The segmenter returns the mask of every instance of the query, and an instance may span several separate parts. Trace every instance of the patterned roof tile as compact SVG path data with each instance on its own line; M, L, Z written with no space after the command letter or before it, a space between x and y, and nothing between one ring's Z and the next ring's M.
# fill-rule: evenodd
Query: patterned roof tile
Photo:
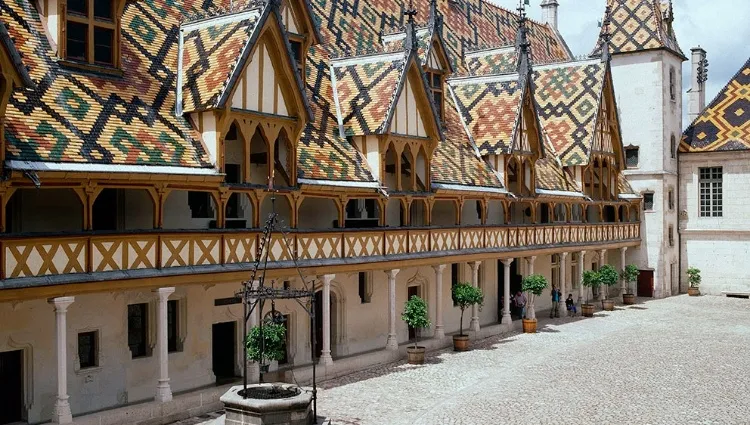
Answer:
M467 69L470 75L491 75L513 73L517 71L517 67L518 57L515 46L511 46L474 53L466 56L466 63Z
M604 84L606 65L597 59L583 62L572 62L535 68L533 77L534 95L540 122L554 149L560 157L564 166L587 165L594 138L594 132Z
M694 122L684 131L680 146L680 152L704 152L750 150L750 57L744 65Z

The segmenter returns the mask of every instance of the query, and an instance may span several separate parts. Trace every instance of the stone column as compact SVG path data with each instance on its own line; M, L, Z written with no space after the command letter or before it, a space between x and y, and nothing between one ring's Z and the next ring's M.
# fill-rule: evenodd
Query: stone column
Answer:
M607 298L608 298L608 293L609 287L607 286L601 286L600 289L600 300L603 301ZM604 249L599 251L599 266L600 268L606 263L605 258L606 260L606 249ZM607 291L606 297L605 295L605 291Z
M168 354L168 299L171 294L175 292L175 287L166 287L154 290L158 297L157 338L157 349L159 365L159 376L156 391L155 400L158 402L167 402L172 400L172 395L168 370L169 361Z
M537 257L535 256L527 257L528 268L527 272L527 276L534 275L534 267L535 261ZM529 314L529 309L533 307L533 302L530 302L535 296L531 294L527 294L527 298L526 313L527 317ZM535 312L534 308L533 314L529 319L536 319Z
M435 287L436 291L435 303L436 301L436 310L434 338L441 339L445 337L443 318L443 272L446 266L447 265L437 265L432 267L435 271L436 279Z
M68 307L75 301L75 297L59 297L50 299L48 302L54 306L56 319L56 339L57 361L57 398L54 407L52 419L52 423L65 424L72 423L72 415L69 402L69 397L67 393L67 333L66 316Z
M386 344L386 350L398 350L397 334L396 329L396 277L400 270L398 269L386 270L388 278L389 298L389 332Z
M588 289L582 283L585 266L585 259L586 251L579 251L579 257L578 261L579 265L578 270L579 275L578 277L580 285L579 297L578 299L579 311L585 297L585 293Z
M504 294L503 307L502 324L510 324L512 320L510 312L510 299L512 295L510 292L510 277L511 265L514 260L512 257L508 259L503 259L502 262L504 266L504 275L503 290Z
M529 256L531 257L527 257L528 267L528 275L533 275L534 273L534 264L537 257L538 256Z
M324 365L331 365L333 361L331 354L331 325L330 300L331 282L336 275L331 274L319 276L323 283L322 298L322 314L323 326L322 330L323 337L321 355L319 360L319 364Z
M561 295L559 304L558 309L560 317L564 317L567 313L566 309L565 300L567 298L566 289L567 269L567 264L568 252L562 252L560 255L559 273L560 279L560 286L559 290Z
M472 307L472 315L470 323L470 330L475 332L479 332L480 328L479 319L479 306L475 303ZM481 262L477 261L469 263L472 271L472 286L478 289L478 275Z
M625 265L627 247L624 247L620 248L620 262L621 270L624 271L626 264ZM625 279L620 279L622 280L621 295L622 295L628 292L627 281L626 283Z

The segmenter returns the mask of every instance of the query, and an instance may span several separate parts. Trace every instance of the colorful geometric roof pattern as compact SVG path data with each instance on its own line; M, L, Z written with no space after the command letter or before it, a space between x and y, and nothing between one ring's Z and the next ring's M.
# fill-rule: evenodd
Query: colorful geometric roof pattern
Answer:
M221 96L225 91L230 78L234 73L242 54L251 38L261 15L260 8L236 15L236 19L227 22L226 15L215 18L208 22L203 22L194 29L187 30L183 36L183 51L181 59L183 112L190 112L218 107L218 102Z
M471 53L466 55L466 64L469 75L491 75L513 73L517 71L518 57L515 46L509 46L498 49L494 49Z
M684 132L680 146L680 152L704 152L750 150L750 57L744 65L708 106Z
M187 11L167 0L127 2L122 18L121 64L123 77L100 76L66 68L58 64L56 54L52 51L36 9L29 0L9 0L0 2L0 20L7 28L36 87L32 89L16 88L8 105L5 120L6 159L19 161L173 166L197 168L212 166L198 135L186 120L174 115L178 26Z
M360 58L350 58L332 63L336 83L335 88L340 110L340 120L347 136L358 135L381 134L388 126L389 113L397 99L396 95L406 71L407 57L403 52L398 52Z
M451 90L455 95L463 120L474 142L477 146L481 155L489 155L509 152L517 126L522 97L522 91L519 87L517 74L509 77L490 79L483 77L467 78L450 81Z
M29 75L27 70L24 66L20 55L4 24L0 21L0 42L15 69L23 84L28 87L33 87L34 84Z
M544 149L544 154L535 162L536 178L536 186L538 189L571 192L581 192L581 188L577 184L573 178L564 170L558 156L555 152L550 140L543 133L542 137Z
M446 99L445 118L445 138L438 145L433 154L431 173L433 182L471 186L502 188L502 184L495 173L489 165L479 157L476 147L468 137L458 115L458 110L449 95Z
M533 71L533 90L539 118L542 126L564 166L587 165L594 138L595 127L605 79L606 64L597 59L593 60L535 67Z
M609 14L610 54L627 53L657 49L667 49L684 58L684 55L677 42L670 20L664 17L672 14L671 2L662 4L659 0L608 0ZM600 37L593 55L599 55L602 37ZM607 29L603 25L602 32ZM605 22L607 17L605 12Z
M307 53L307 88L312 117L302 134L298 148L298 174L300 178L335 181L375 182L365 158L346 138L340 136L333 97L328 53L320 46L315 46Z
M618 194L636 194L635 190L632 187L628 181L623 173L618 173Z

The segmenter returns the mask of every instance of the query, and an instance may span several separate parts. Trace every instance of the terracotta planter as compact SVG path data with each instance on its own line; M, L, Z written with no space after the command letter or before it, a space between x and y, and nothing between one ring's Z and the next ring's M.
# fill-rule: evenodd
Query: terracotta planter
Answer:
M592 304L582 304L581 307L582 315L585 317L593 317L594 311L594 305Z
M523 332L526 333L536 333L537 329L537 320L535 319L524 319L522 320L523 326Z
M699 296L700 294L699 288L697 287L689 287L688 290L688 295L691 296Z
M411 347L407 347L408 362L409 364L420 365L424 363L425 355L425 348L417 346L418 347L409 346Z
M453 337L454 351L468 351L469 347L469 337L466 335L454 335Z
M612 311L614 310L614 306L615 304L613 300L608 300L602 300L602 309L606 311Z
M626 305L631 305L635 304L635 295L633 294L629 294L625 293L627 294L623 294L623 304Z

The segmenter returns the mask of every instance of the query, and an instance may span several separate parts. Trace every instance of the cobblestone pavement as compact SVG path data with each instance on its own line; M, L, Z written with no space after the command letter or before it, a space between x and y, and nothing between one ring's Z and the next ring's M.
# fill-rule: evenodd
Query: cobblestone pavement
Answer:
M727 424L750 424L750 300L716 297L695 297L679 296L595 314L595 318L540 320L538 333L534 335L518 334L476 342L471 352L460 353L444 350L429 354L425 366L412 366L399 362L370 369L322 384L318 407L320 415L330 418L332 424Z

